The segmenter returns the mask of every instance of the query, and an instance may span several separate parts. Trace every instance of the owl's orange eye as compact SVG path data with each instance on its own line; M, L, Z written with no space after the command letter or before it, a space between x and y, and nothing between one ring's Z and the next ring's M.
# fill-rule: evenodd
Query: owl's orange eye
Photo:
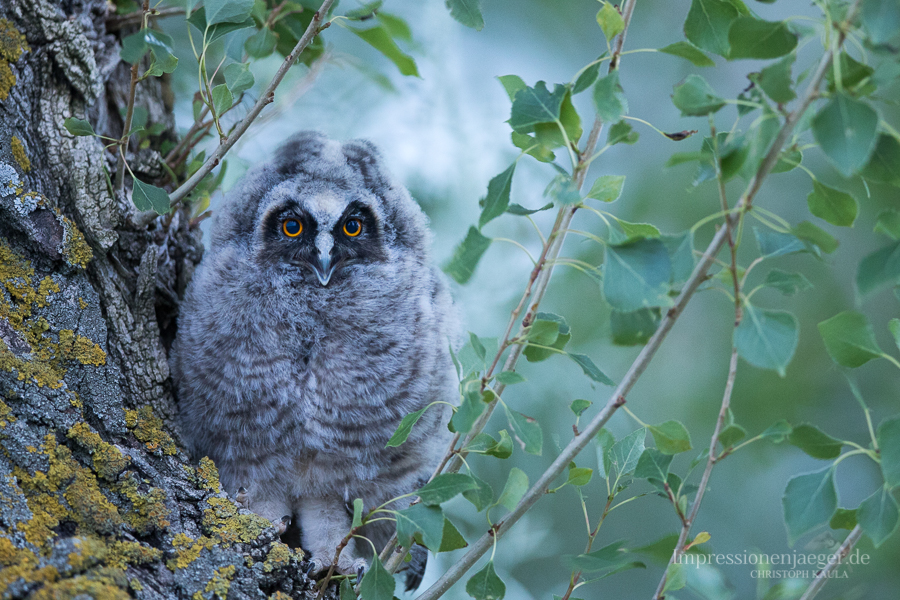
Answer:
M299 220L295 219L288 219L283 221L282 228L284 234L289 237L295 237L299 236L302 232L303 228L302 224Z
M343 230L346 235L350 237L356 237L361 233L362 229L362 222L358 219L352 218L354 219L348 219L343 226Z

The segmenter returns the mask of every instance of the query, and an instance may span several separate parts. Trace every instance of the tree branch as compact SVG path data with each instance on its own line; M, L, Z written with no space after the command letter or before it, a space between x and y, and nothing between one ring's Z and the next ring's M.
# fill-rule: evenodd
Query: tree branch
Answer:
M837 568L859 540L862 534L861 527L858 525L851 531L838 550L833 554L826 567L819 571L799 600L812 600L829 579L829 574Z
M548 489L553 480L558 477L606 423L618 407L625 403L625 398L647 367L650 361L699 286L706 278L706 274L726 241L728 228L724 227L717 231L676 300L661 322L657 330L640 353L606 404L583 432L572 440L524 496L516 507L499 526L486 533L469 547L468 552L416 600L436 600L467 572L494 543L494 538L499 538L513 526L537 501ZM833 52L830 48L822 58L795 110L790 113L764 159L745 190L735 209L736 213L749 210L763 182L774 167L781 149L802 115L818 93L818 89L832 60ZM843 32L854 18L862 0L855 0L842 24L839 48L845 37ZM734 215L726 215L726 219L735 219Z
M323 19L336 0L325 0L316 12L303 35L290 53L285 59L272 79L257 101L244 118L235 128L232 134L225 138L199 169L170 195L170 206L174 207L190 193L219 163L224 156L248 129L264 108L274 100L274 92L300 54L322 30L328 27L329 23L322 24ZM149 211L134 215L134 223L142 227L147 225L158 216L154 211Z

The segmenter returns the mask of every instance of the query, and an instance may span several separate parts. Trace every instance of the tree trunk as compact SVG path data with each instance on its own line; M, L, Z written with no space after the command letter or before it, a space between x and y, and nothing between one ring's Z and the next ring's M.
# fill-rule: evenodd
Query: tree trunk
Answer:
M70 598L80 594L105 598L262 598L280 592L296 598L313 598L312 585L298 569L302 554L279 541L270 523L239 508L220 491L214 466L208 460L193 466L179 446L173 422L176 409L165 355L174 335L178 301L203 250L184 210L157 219L147 230L131 225L132 202L115 196L109 176L115 171L115 145L107 151L100 137L72 137L62 125L66 116L89 120L98 134L119 138L130 76L128 66L119 61L117 37L105 31L107 7L103 0L1 0L0 9L0 395L0 598ZM129 165L149 180L159 177L157 145L172 130L171 95L165 79L149 78L139 84L137 105L148 110L149 123L166 123L166 131L146 149L129 148Z

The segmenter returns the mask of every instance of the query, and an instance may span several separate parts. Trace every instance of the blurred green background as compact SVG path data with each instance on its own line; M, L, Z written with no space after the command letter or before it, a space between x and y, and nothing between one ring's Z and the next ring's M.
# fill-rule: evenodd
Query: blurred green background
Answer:
M228 189L247 167L266 160L278 142L300 129L318 129L336 138L367 137L381 148L387 164L425 208L433 223L435 260L443 264L476 218L489 179L506 168L519 153L509 141L509 101L496 76L515 73L528 82L564 83L607 48L594 18L600 4L593 0L482 0L486 26L480 33L453 22L441 1L388 0L382 9L403 17L411 24L415 43L405 48L416 58L422 78L403 78L387 60L338 26L324 33L328 52L314 69L294 68L277 93L276 101L230 155L225 185ZM753 297L761 307L790 309L802 323L799 346L785 378L740 362L732 405L736 420L753 436L782 417L795 425L809 421L835 437L867 445L866 422L841 370L827 356L815 324L843 310L860 309L871 318L882 348L896 350L885 324L898 313L898 301L889 289L860 301L853 282L859 259L886 242L871 231L879 211L898 204L898 189L841 179L816 149L804 155L804 163L824 182L852 192L861 202L861 214L853 230L835 228L809 215L805 200L812 183L800 169L769 177L756 202L793 223L811 219L841 240L840 249L821 262L807 254L776 258L770 266L804 272L816 287L789 298L767 289ZM694 166L663 167L672 152L698 150L707 126L705 118L682 118L670 101L671 87L692 72L700 72L721 96L734 98L749 84L745 74L759 69L760 61L717 61L716 68L700 69L677 57L650 52L624 56L620 74L632 115L649 121L664 131L699 129L701 134L677 143L633 122L642 139L634 146L616 145L593 164L588 182L600 174L627 175L623 196L610 209L625 220L654 223L665 233L681 232L719 208L714 182L692 187ZM629 397L627 406L649 424L675 418L688 426L695 449L676 458L672 471L684 473L687 463L708 444L725 385L734 307L722 293L698 293ZM710 532L707 549L716 553L789 552L780 499L789 477L826 466L791 446L756 442L718 464L692 534ZM498 545L495 560L510 599L545 598L564 593L570 576L560 556L583 552L587 537L577 493L570 487L542 500ZM500 491L511 466L519 466L534 481L571 437L574 418L567 405L578 397L595 402L582 418L587 422L606 401L612 389L591 385L574 363L557 357L538 364L519 364L529 383L510 388L504 396L510 406L539 420L546 440L541 458L517 451L509 461L471 457L472 470ZM640 349L613 346L609 340L609 313L596 282L574 269L558 267L542 309L566 316L573 330L572 350L588 354L612 379L620 379ZM469 329L484 338L500 336L532 268L526 255L510 244L494 243L468 286L453 288ZM648 544L681 528L672 506L639 481L622 496L648 493L612 513L603 526L594 549L623 538L631 548ZM896 535L876 551L865 537L858 547L873 557L869 565L851 568L848 578L830 581L819 598L900 598L900 536ZM687 0L639 0L625 49L659 48L682 38L681 27L691 2ZM750 566L730 566L715 574L691 569L688 589L675 594L679 597L761 598L772 583L752 578ZM853 372L877 422L900 411L897 368L880 359ZM631 570L577 590L573 597L651 598L663 566L648 560L648 570ZM841 463L837 473L841 507L855 508L881 481L871 460L855 456ZM518 164L511 200L528 207L544 205L543 191L555 171L527 157ZM174 77L179 125L189 127L197 73L184 57ZM516 239L537 253L539 239L526 219L506 216L486 226L486 235ZM751 3L760 16L773 21L798 13L818 19L818 10L806 2L784 0L774 5ZM470 541L485 531L484 518L459 498L447 510ZM803 537L793 548L801 553L832 551L845 532L821 536L824 530ZM562 254L598 264L603 256L597 244L572 236ZM593 523L606 500L602 479L583 488ZM461 551L431 559L424 587L430 584ZM620 410L607 426L619 439L637 426ZM817 40L800 50L794 75L804 70L821 51ZM275 56L252 66L258 83L268 81L280 61ZM599 218L583 210L572 227L603 234ZM593 118L588 92L574 99L587 130ZM720 130L730 129L736 114L732 105L716 115ZM578 459L578 466L597 467L593 444ZM161 23L178 41L186 39L175 18ZM707 225L697 232L696 247L702 250L714 231ZM882 116L898 128L898 112L881 106ZM546 233L552 223L553 211L535 217ZM501 414L487 427L490 434L508 426ZM744 182L734 181L727 186L734 202ZM461 583L446 598L468 598ZM178 56L189 57L189 47L183 45ZM356 6L344 1L338 13Z

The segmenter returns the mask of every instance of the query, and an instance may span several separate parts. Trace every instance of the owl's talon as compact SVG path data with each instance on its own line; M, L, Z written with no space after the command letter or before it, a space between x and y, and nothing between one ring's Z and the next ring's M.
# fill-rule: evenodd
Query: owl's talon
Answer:
M367 569L367 565L364 563L357 566L356 571L357 578L357 582L361 581Z
M315 558L309 558L309 565L305 572L305 576L309 577L325 569L325 566L323 562Z
M291 523L292 520L290 515L286 515L281 518L280 522L276 523L275 525L279 535L282 535L287 529Z
M241 486L238 491L234 498L235 502L240 506L245 509L249 509L249 496L245 487Z

